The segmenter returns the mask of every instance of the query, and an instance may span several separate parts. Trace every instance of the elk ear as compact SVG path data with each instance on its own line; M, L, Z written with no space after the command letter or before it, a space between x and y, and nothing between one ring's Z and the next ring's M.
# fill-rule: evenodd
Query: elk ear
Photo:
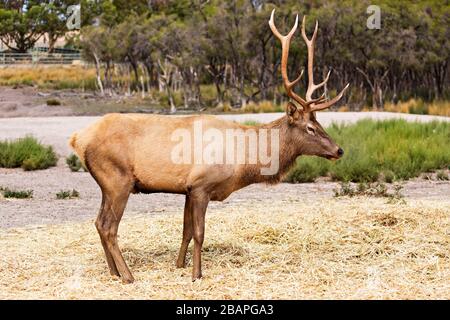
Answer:
M291 124L293 123L300 118L301 114L301 112L292 102L288 102L286 109L286 113L289 119L289 123Z

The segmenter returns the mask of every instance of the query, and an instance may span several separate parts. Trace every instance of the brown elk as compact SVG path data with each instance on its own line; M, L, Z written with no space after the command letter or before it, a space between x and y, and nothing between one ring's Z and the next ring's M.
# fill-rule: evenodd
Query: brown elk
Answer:
M201 252L204 239L205 215L209 201L222 201L235 191L253 183L278 183L299 155L312 155L338 160L343 154L342 149L330 138L316 119L314 112L328 108L339 100L348 86L332 100L326 102L323 95L318 98L313 98L313 92L326 84L329 74L322 83L316 85L313 81L313 63L314 45L318 30L317 22L312 38L308 39L305 32L305 19L302 25L302 35L307 45L308 55L308 85L305 100L292 91L294 87L300 80L302 74L295 80L291 82L288 77L287 66L290 42L298 26L298 15L295 25L288 35L282 36L274 26L273 11L269 24L275 36L282 42L282 57L281 68L284 85L288 95L294 102L289 102L284 116L273 122L262 126L250 127L208 116L175 117L152 115L114 114L107 115L89 127L73 135L70 140L71 145L100 187L102 192L102 204L95 224L98 231L111 274L122 277L123 282L128 283L135 281L120 251L117 239L118 227L128 200L130 193L172 193L185 195L183 236L176 267L184 267L188 244L194 238L193 268L193 280L201 278ZM245 133L250 130L279 130L279 170L275 173L268 175L261 174L262 163L217 164L175 163L171 157L175 144L170 135L179 128L184 129L193 134L193 124L200 120L204 128L213 128L221 133L231 128Z

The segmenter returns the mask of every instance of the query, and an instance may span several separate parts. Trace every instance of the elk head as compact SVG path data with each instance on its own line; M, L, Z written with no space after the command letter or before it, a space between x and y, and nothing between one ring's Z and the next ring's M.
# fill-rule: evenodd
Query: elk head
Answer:
M274 11L273 9L269 23L271 29L274 35L281 41L282 49L281 71L285 89L288 96L294 101L288 103L286 111L290 126L289 125L290 134L294 142L301 144L300 154L320 156L329 159L338 159L343 155L343 151L330 137L325 131L316 119L315 112L329 108L340 100L349 86L349 84L333 99L326 101L324 94L317 98L313 98L314 92L326 84L330 75L330 71L324 81L318 84L314 84L313 71L314 48L318 29L318 23L316 22L314 33L311 39L307 37L305 29L305 17L303 18L302 27L302 36L307 46L308 54L308 87L306 93L305 99L296 94L293 90L294 86L301 80L303 74L303 70L297 78L292 82L289 80L287 68L290 43L292 38L298 27L298 14L294 26L286 36L281 35L274 23Z

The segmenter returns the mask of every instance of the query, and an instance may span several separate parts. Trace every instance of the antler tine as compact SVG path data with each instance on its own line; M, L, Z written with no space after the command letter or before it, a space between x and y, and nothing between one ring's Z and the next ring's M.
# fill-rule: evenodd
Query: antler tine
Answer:
M316 99L312 99L311 101L307 101L307 105L309 106L313 104L320 103L324 102L325 100L325 93L323 93L320 97Z
M304 70L302 69L299 75L294 81L290 82L290 88L293 88L301 79L304 73Z
M274 17L275 9L273 9L269 22L269 25L274 35L281 41L283 41L284 36L281 35L281 34L276 27L274 21Z
M302 21L302 34L303 38L307 43L314 42L317 36L318 28L318 22L316 19L315 29L312 38L310 39L307 37L305 28L306 20L306 15L304 15Z
M313 93L317 89L314 83L313 65L314 61L314 53L315 41L317 36L318 28L318 21L316 21L315 28L313 35L310 40L306 34L306 14L302 21L302 26L301 30L302 36L307 46L308 56L308 86L306 94L306 101L311 101Z
M330 72L328 72L326 77L325 78L320 84L314 85L315 88L313 89L316 90L320 88L325 85L328 81L331 73L331 70L328 71Z
M287 40L289 41L289 45L292 37L297 29L298 25L298 15L296 16L296 20L294 25L290 32L285 36L281 35L281 34L278 30L275 25L274 20L275 9L273 9L271 15L271 17L269 21L269 24L272 31L280 40L280 41Z
M298 15L296 16L296 20L294 25L290 32L284 37L278 30L275 25L274 20L275 9L271 12L271 17L269 21L269 25L274 35L280 40L282 47L282 55L281 68L282 76L285 88L288 95L290 97L301 105L305 107L306 105L306 101L295 93L292 89L301 79L303 74L303 69L299 76L295 80L291 82L288 77L287 66L288 62L289 50L291 40L297 29L298 25Z
M326 109L330 107L339 101L343 96L345 92L348 88L350 84L349 82L340 93L335 97L331 100L327 101L327 102L316 105L313 105L311 108L311 112L319 111L322 110Z

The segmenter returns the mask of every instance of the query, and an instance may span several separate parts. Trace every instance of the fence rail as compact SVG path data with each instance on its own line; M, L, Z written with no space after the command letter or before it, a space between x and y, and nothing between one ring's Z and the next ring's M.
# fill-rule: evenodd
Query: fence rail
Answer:
M37 52L23 53L12 53L0 52L0 65L15 65L38 64L44 64L49 65L53 64L58 65L63 65L72 64L75 62L82 62L80 53L52 53L54 54L40 52L36 51Z

